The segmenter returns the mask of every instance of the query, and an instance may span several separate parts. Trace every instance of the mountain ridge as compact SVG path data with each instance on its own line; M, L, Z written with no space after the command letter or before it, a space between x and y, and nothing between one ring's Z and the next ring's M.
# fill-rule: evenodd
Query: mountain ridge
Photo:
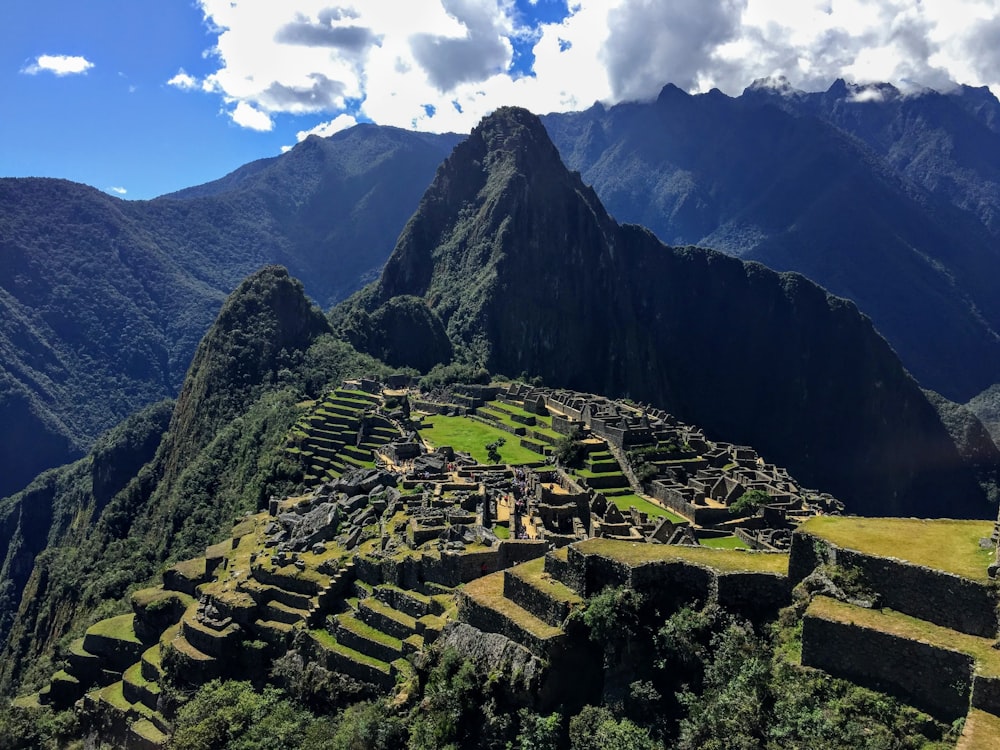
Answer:
M953 400L965 401L996 380L1000 367L1000 311L987 281L1000 273L1000 259L988 229L964 205L963 195L932 191L931 179L944 183L959 169L944 153L922 182L906 171L906 152L894 160L862 139L858 128L888 112L884 134L900 119L877 104L843 104L846 92L836 102L862 122L852 130L819 107L826 94L793 95L779 89L758 87L735 99L717 92L692 96L668 84L654 102L593 107L585 112L547 115L542 119L571 169L579 170L618 220L643 224L668 243L705 245L782 270L799 271L837 295L853 299L873 320L920 382ZM904 100L915 110L941 100L966 119L973 117L950 97L928 95ZM1000 212L1000 201L992 201L989 183L982 188L985 204ZM995 133L978 144L995 150L1000 142ZM927 131L912 127L910 141ZM994 132L980 123L981 133Z

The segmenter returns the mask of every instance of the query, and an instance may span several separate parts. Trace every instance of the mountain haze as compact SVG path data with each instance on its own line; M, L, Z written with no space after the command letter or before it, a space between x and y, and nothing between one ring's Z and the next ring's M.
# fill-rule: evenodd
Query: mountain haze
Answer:
M782 274L710 250L666 247L644 228L615 224L579 175L568 172L538 118L520 109L503 109L483 121L442 166L405 229L378 282L347 303L373 314L400 294L422 298L447 333L459 358L498 373L540 375L548 385L629 397L659 405L717 435L756 446L767 459L787 466L807 483L843 497L852 512L895 515L989 516L994 513L936 412L889 347L852 303L830 295L798 274Z

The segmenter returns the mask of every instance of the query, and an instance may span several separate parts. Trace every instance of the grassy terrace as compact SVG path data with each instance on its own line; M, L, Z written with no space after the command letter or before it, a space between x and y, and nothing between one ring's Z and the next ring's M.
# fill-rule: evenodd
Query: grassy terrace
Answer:
M575 549L585 554L595 554L614 559L629 565L637 565L649 562L678 560L706 566L721 572L763 572L788 575L788 556L784 554L745 552L737 550L650 544L595 538L576 543Z
M861 608L826 597L816 596L808 608L806 615L834 622L847 623L917 641L925 642L937 647L962 652L976 659L978 673L989 676L1000 676L1000 652L993 648L993 640L962 633L888 609L878 610Z
M979 709L971 709L967 717L964 730L955 750L992 750L1000 746L1000 718Z
M808 520L798 528L842 547L881 557L891 557L983 582L988 582L987 567L993 559L993 551L980 549L979 538L989 537L993 527L993 521L961 520L929 520L905 518L870 518L819 516Z
M353 661L366 665L384 673L389 674L389 667L387 663L369 656L340 644L332 634L322 629L308 630L309 636L324 649L340 654Z
M675 523L685 523L686 519L634 493L624 495L608 496L607 499L612 502L623 512L628 512L629 506L634 506L638 511L646 513L649 517L666 518Z
M140 642L134 631L134 614L126 614L99 621L86 630L88 635L100 636L116 640L125 641L138 644Z
M565 602L571 605L578 605L583 603L583 599L574 591L544 571L544 558L540 557L517 565L508 569L508 573L515 576L529 584L534 588L545 592L554 600Z
M542 416L527 411L521 408L500 402L487 402L485 407L489 412L491 417L512 427L524 427L528 432L535 431L558 440L564 436L551 429L551 417ZM533 417L536 425L527 425L512 418L509 414L515 414L522 417Z
M734 536L728 536L724 537L708 538L698 540L702 545L706 547L718 549L747 549L745 544L738 538Z
M479 604L487 607L507 617L527 632L541 640L557 637L561 634L561 630L551 626L532 615L504 596L503 591L503 573L499 572L473 580L463 586L464 593Z
M458 451L468 452L477 461L482 464L490 464L485 445L503 437L507 443L499 448L501 462L514 465L532 463L542 460L540 455L518 445L519 438L501 430L465 417L452 417L435 415L424 419L420 432L422 438L434 446L450 446Z

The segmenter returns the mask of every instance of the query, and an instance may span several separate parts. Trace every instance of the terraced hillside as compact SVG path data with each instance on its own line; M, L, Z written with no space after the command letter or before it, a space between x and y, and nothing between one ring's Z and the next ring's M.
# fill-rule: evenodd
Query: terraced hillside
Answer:
M989 570L997 555L993 522L901 519L816 518L804 524L795 534L790 563L792 582L805 581L820 592L804 609L801 663L882 691L947 722L964 719L966 725L958 747L968 750L1000 746L1000 659L996 650L1000 594ZM841 582L831 587L818 582Z
M384 416L375 412L380 403L378 397L360 390L347 390L339 389L332 392L324 399L316 404L299 422L291 432L285 452L303 464L306 484L310 486L339 477L346 471L356 468L374 468L376 450L400 436L399 430Z

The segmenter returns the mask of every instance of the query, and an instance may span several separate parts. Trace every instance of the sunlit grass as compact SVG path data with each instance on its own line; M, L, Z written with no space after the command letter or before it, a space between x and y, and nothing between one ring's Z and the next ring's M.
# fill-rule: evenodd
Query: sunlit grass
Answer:
M990 537L993 527L993 521L898 518L872 518L819 516L808 520L799 528L844 548L883 557L893 557L904 561L981 581L990 581L986 570L994 555L992 549L983 550L979 545L979 539Z
M458 451L468 452L478 463L491 464L485 446L503 437L506 443L499 448L501 463L516 464L534 463L540 460L540 455L519 445L517 437L499 429L465 417L436 416L425 419L420 431L421 436L433 446L449 446Z

